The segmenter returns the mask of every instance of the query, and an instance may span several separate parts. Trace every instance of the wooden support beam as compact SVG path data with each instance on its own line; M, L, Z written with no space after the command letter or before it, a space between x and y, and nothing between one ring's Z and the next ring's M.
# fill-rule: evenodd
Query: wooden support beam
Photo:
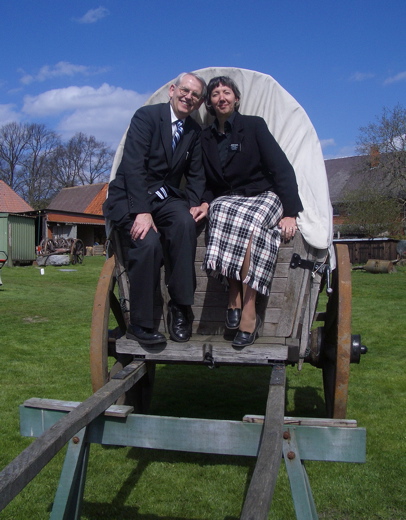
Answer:
M54 500L50 520L59 520L63 519L70 520L80 520L81 514L81 508L86 478L86 473L90 448L90 444L85 442L86 428L82 428L69 442L57 491Z
M295 428L288 428L284 431L283 440L283 455L288 475L297 519L304 520L318 520L318 517L306 470L304 465L296 438Z
M257 457L261 441L263 428L262 424L231 420L205 419L130 414L125 420L118 421L113 417L100 415L87 428L86 443L154 449L241 456ZM298 425L287 423L283 429L294 428L302 460L309 460L329 462L342 462L365 463L366 432L364 428L356 428L333 425ZM43 432L52 427L66 411L33 408L20 405L20 434L28 437L39 437ZM299 418L294 423L302 422Z
M65 401L53 399L35 398L29 398L23 404L24 407L35 408L43 410L71 411L79 406L82 402L74 401ZM134 411L134 407L125 405L112 405L104 411L104 416L118 417L125 418Z
M295 417L284 416L284 425L301 426L317 426L334 427L353 428L357 428L357 421L349 419L321 418ZM264 423L265 417L262 415L245 415L243 418L243 422L262 424Z
M10 463L0 474L0 511L27 485L74 435L101 414L119 398L122 394L130 389L146 372L146 365L142 362L134 362L128 365L109 382L98 391L62 418L48 430L46 431Z

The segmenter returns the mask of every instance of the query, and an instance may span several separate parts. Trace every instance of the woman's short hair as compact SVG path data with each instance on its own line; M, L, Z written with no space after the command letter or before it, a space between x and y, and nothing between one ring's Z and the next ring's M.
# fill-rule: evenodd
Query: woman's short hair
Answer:
M234 80L227 76L218 76L211 79L207 87L207 94L205 100L206 109L211 115L215 115L215 112L210 103L210 99L211 97L212 91L220 85L225 86L231 89L237 99L235 106L235 111L238 111L240 104L241 94Z

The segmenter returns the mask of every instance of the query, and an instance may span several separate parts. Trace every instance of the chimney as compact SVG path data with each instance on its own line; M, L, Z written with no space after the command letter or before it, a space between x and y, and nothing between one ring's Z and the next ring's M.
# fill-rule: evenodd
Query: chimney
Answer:
M379 166L380 160L380 155L379 146L377 145L372 145L370 149L370 166L371 168L375 168Z

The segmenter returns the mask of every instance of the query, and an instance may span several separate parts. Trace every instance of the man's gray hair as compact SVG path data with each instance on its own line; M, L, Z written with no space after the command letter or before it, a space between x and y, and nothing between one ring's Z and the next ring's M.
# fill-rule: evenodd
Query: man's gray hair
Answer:
M207 93L207 85L205 80L201 76L194 72L184 72L180 74L179 74L174 83L177 86L179 86L182 80L186 75L190 75L196 78L202 85L202 98L205 98Z

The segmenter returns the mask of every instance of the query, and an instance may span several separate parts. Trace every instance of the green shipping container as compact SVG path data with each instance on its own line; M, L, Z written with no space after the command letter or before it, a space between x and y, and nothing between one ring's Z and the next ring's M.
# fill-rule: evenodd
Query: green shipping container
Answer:
M35 248L35 218L7 213L0 213L0 252L4 251L8 257L8 266L32 263L36 259Z

